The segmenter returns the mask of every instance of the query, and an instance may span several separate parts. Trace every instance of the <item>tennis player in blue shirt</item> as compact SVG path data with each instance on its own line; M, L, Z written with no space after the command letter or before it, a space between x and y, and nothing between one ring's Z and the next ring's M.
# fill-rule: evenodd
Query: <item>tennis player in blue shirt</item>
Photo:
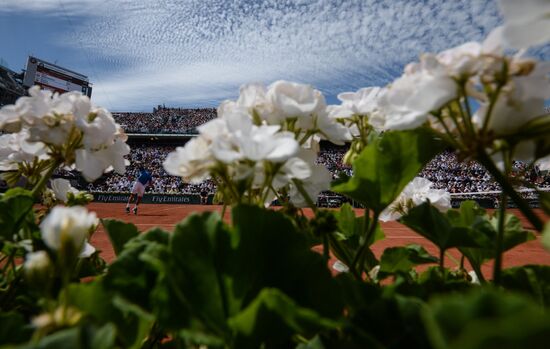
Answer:
M131 194L127 203L126 208L126 213L130 213L130 204L136 196L136 201L135 205L133 209L133 213L137 216L138 207L139 203L140 203L145 192L146 187L152 184L152 177L150 173L141 166L139 169L139 174L132 188Z

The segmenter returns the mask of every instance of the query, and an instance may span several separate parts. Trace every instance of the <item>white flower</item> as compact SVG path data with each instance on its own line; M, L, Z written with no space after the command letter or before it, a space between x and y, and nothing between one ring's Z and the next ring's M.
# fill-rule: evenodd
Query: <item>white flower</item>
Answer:
M536 164L542 172L543 171L550 171L550 155L540 159L536 162Z
M44 159L48 158L44 144L40 142L28 142L28 131L23 128L20 132L0 135L0 171L7 171L17 169L18 164L24 162L32 162L35 158Z
M24 265L24 269L28 272L32 272L36 271L38 272L43 271L49 267L51 262L49 257L46 251L36 251L38 252L27 253L25 259Z
M124 141L119 138L116 138L113 144L105 148L99 150L77 149L75 152L76 157L75 164L77 170L81 171L83 176L88 181L93 181L101 176L106 171L114 170L116 172L122 174L125 172L125 168L130 162L123 157L129 154L130 150L129 146Z
M503 33L504 38L509 47L517 49L542 44L550 40L550 0L500 0L500 7L505 19Z
M470 278L470 282L473 284L480 284L479 278L478 277L474 270L470 271L469 270L468 274Z
M352 137L350 131L347 127L340 123L335 119L330 117L328 113L322 112L318 114L316 122L317 122L317 127L323 138L328 140L335 144L341 145L352 140Z
M332 179L332 175L323 165L317 164L311 164L311 175L308 179L301 180L304 189L311 200L316 204L319 193L330 188L330 183ZM290 200L296 207L305 207L309 205L294 183L291 183L289 192Z
M95 247L92 245L86 240L85 240L81 251L79 255L79 258L88 258L92 256L96 251Z
M441 211L447 211L451 206L450 193L449 193L442 189L431 189L433 182L421 177L417 177L406 186L396 200L383 211L380 216L380 220L385 222L388 221L396 220L404 214L412 207L417 206L429 200L432 205Z
M376 266L372 268L369 272L369 276L371 280L375 280L379 277L378 276L380 269L380 265L376 265Z
M99 223L95 213L89 212L83 207L78 206L72 207L55 206L48 216L41 222L40 227L42 238L47 246L53 250L59 250L66 244L70 244L77 251L81 251L90 230Z
M406 68L406 73L395 81L390 85L387 92L381 97L380 102L384 114L386 118L385 125L385 129L392 130L399 130L412 129L420 126L427 121L429 113L439 109L448 102L457 97L457 86L453 79L447 74L445 67L441 65L433 55L425 54L421 59L421 63L410 65Z
M299 157L294 157L286 161L282 168L278 171L274 178L273 183L274 188L279 189L291 183L292 179L305 180L311 177L312 173L312 169L310 164Z
M6 105L0 109L0 130L4 130L8 132L18 132L21 128L21 121L19 116L18 111L15 105Z
M183 179L192 183L197 183L201 182L209 177L209 169L215 164L207 141L201 136L192 139L187 142L184 147L177 147L175 151L169 154L163 163L164 168L169 174L182 177Z
M520 127L531 120L541 115L543 110L545 101L550 97L550 80L547 75L550 74L550 65L546 62L532 62L528 64L534 64L534 70L528 75L523 75L510 77L510 81L502 90L493 108L488 124L488 129L494 132L498 135L507 135L513 133ZM488 102L484 102L474 115L473 119L475 124L479 127L484 124L489 108ZM511 64L521 64L526 62L515 59Z
M71 166L76 158L76 168L83 172L84 177L89 181L98 178L104 171L113 169L119 173L123 173L128 162L122 157L130 152L126 143L127 137L108 111L104 109L94 107L91 103L89 98L78 92L71 92L60 95L49 91L41 91L37 85L29 90L29 97L22 97L17 100L15 105L2 108L0 115L0 127L15 129L20 128L20 134L25 136L20 148L25 152L40 156L39 152L45 153L45 147L50 148L51 153L66 154L64 161L66 166ZM2 167L13 166L14 159L10 159L11 163L2 162ZM32 161L27 156L20 161Z
M349 267L339 260L337 260L333 263L332 268L336 271L342 273L342 272L345 273L349 272Z
M224 116L224 120L229 134L214 139L211 147L212 153L216 159L224 163L228 164L245 159L255 162L260 161L283 162L296 154L298 150L299 146L292 133L286 132L278 132L281 126L275 125L271 126L265 125L257 126L252 124L251 119L244 115L239 113L232 113ZM220 125L215 127L221 129Z
M117 125L111 114L106 110L102 108L91 111L92 115L89 119L87 115L85 119L77 119L76 124L83 132L83 144L86 149L97 149L107 144L111 144L114 142L117 131Z
M357 90L357 92L347 92L338 94L338 98L342 103L342 107L347 108L354 115L368 115L372 113L378 109L378 99L381 94L385 93L385 89L378 87L368 87Z
M68 200L68 193L70 192L74 194L75 195L79 193L79 192L76 188L72 187L69 181L65 179L59 178L57 179L49 181L51 182L51 187L56 198L61 201L66 203Z
M280 80L275 82L269 86L267 93L267 97L274 107L284 113L285 117L289 118L298 117L299 120L309 117L313 114L317 113L324 109L326 105L324 98L321 92L308 85L285 81Z

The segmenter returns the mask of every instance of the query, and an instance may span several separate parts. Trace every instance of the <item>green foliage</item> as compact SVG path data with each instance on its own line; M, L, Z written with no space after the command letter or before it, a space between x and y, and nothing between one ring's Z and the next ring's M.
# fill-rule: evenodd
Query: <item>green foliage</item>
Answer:
M28 191L20 188L15 188L7 191L0 199L0 241L2 240L13 241L13 236L18 233L25 223L32 223L33 216L32 212L32 208L34 201L32 194Z
M360 240L363 235L365 228L365 221L364 217L356 217L355 212L351 205L349 203L345 203L340 209L337 215L339 232L342 234L341 239L346 241L350 248L356 248L359 246ZM377 229L366 244L370 246L377 241L384 239L385 235L381 229Z
M29 344L16 348L21 349L103 349L110 349L115 347L115 331L114 326L110 324L107 324L101 327L89 326L82 326L65 329L42 338L41 340L36 343Z
M353 310L349 316L350 325L345 331L351 339L351 343L356 343L358 348L372 347L377 348L425 348L429 347L423 324L421 320L421 312L425 305L420 299L412 297L406 297L398 295L385 296L382 291L363 285L357 285L353 297Z
M122 250L125 244L131 239L139 235L139 232L136 226L130 223L109 219L102 219L101 221L108 235L116 255L118 256Z
M449 218L434 207L428 201L422 204L409 210L408 214L402 217L400 221L404 224L432 242L442 250L446 250L453 247L474 247L478 246L476 239L468 228L458 225L453 225Z
M386 132L367 146L357 157L353 163L354 176L345 181L332 186L332 190L345 195L363 204L374 211L380 213L397 198L403 189L433 157L443 150L443 143L439 140L435 139L429 131L422 129L412 131Z
M380 269L377 278L382 279L388 276L396 274L408 274L413 266L417 265L438 262L437 258L429 254L422 246L413 244L402 247L393 247L385 249L380 260Z
M466 257L476 271L480 269L482 264L487 261L495 258L496 247L497 227L498 215L491 218L486 217L476 220L472 225L470 229L470 234L473 235L478 243L478 247L459 247L460 250ZM518 245L535 239L534 234L524 229L519 218L508 213L505 218L503 237L503 252L511 249Z
M3 313L0 313L0 345L12 344L16 344L24 342L29 340L32 334L33 330L31 326L27 324L26 320L20 313L14 312L7 312Z
M230 281L227 277L227 258L230 252L229 234L225 231L219 215L213 213L206 213L202 215L192 215L176 226L170 245L171 258L170 273L171 283L175 288L173 293L182 304L199 319L204 326L214 333L222 336L228 332L226 322L230 309L239 306L232 304L234 298L227 294L230 290ZM174 309L181 314L182 308ZM170 308L165 310L171 312Z
M310 309L300 307L290 298L277 289L264 288L259 294L257 298L238 314L229 320L229 324L236 334L234 344L235 348L257 348L264 342L268 348L282 348L294 332L310 336L324 329L338 328L339 323L333 320L324 318L314 311Z
M542 306L550 309L550 266L542 265L527 265L503 270L501 285L507 289L520 292L530 296Z
M203 346L211 348L403 348L463 348L539 346L549 330L547 314L542 309L550 303L550 266L527 266L503 270L501 289L516 292L512 295L473 285L464 270L449 270L440 265L418 273L415 266L439 262L420 245L396 246L384 249L379 262L369 247L385 236L374 216L357 216L349 204L336 211L320 211L313 220L289 218L290 211L277 211L242 205L232 209L232 225L225 224L217 213L194 214L176 225L172 234L158 228L140 234L134 225L112 220L102 220L118 258L107 268L97 254L79 262L79 276L96 276L92 282L80 283L74 278L64 291L59 274L53 282L52 298L39 298L41 293L29 292L21 269L14 268L0 293L0 299L11 308L0 308L0 344L20 348L192 348ZM457 209L442 213L427 203L411 209L402 222L437 245L442 252L455 246L465 255L477 272L485 261L494 258L498 215L491 217L474 202L466 201ZM5 214L8 229L26 232L37 230L31 205L24 205L29 195L18 190L0 200L16 200L21 205L17 210L30 208L26 215ZM358 255L355 272L332 277L322 255L311 250L312 235L328 243L333 254L349 267ZM65 306L83 315L70 324L62 321L54 326L38 330L29 325L31 318ZM517 216L507 215L504 221L504 251L534 238L533 234L524 230ZM24 252L19 242L4 241L2 253L20 257ZM356 270L367 271L379 264L378 276L372 280ZM519 328L512 328L515 317L523 322ZM42 246L40 235L34 235L34 244Z
M541 207L547 215L550 215L550 192L546 192L540 191L538 192L540 205Z
M116 333L118 333L118 341L126 348L139 348L142 341L151 325L150 319L144 318L143 314L129 309L120 300L114 292L106 289L102 279L86 284L74 284L69 287L69 303L87 314L91 321L99 324L106 323L110 323L116 325Z
M125 247L116 260L110 265L109 270L104 279L105 287L111 291L132 302L146 309L151 309L149 296L155 285L158 273L157 269L150 263L147 257L158 253L167 247L169 238L169 234L159 229L153 229L130 240L125 245Z
M247 318L258 316L264 318L266 307L277 313L272 304L301 310L295 314L279 312L281 324L291 324L307 314L319 314L328 318L341 316L342 303L338 286L330 276L321 256L311 251L304 236L296 231L294 225L281 213L249 206L239 206L233 210L234 229L224 224L216 213L205 213L201 215L193 215L177 225L165 255L155 261L155 267L158 272L156 286L151 294L153 309L161 325L171 329L186 328L186 332L179 332L179 337L190 343L199 344L238 341L268 342L275 337L285 341L302 328L281 326L279 333L275 327L267 335L259 328L253 331L254 335L249 338L246 334L235 335L245 327ZM126 245L121 260L130 246Z
M535 303L528 299L509 293L488 289L481 289L464 294L441 297L430 302L430 306L424 310L423 315L431 343L435 349L469 348L473 349L508 348L547 348L550 332L550 315L546 313Z

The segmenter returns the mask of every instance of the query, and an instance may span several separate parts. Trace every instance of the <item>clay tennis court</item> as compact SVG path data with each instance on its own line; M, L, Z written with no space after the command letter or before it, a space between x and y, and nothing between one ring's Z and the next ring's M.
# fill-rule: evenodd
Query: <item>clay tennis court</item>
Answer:
M99 218L109 218L121 220L135 224L141 232L154 227L161 227L171 232L175 224L194 212L215 211L221 212L222 207L213 205L206 206L196 205L152 204L140 204L138 216L124 213L125 204L116 203L93 203L88 205L88 209L96 212ZM392 246L401 246L413 243L423 245L431 254L438 256L437 247L424 238L397 222L382 223L382 227L386 235L386 239L376 242L373 246L374 253L379 257L385 248ZM537 239L521 245L504 254L504 266L509 267L528 264L541 264L550 265L550 253L543 248L540 241L540 235L537 234ZM90 241L97 249L101 251L101 255L108 263L116 258L109 239L102 226L100 225ZM451 268L458 265L459 254L457 250L450 250L445 265ZM520 216L525 228L531 228L530 224L522 217L517 210L509 210L513 213ZM492 272L491 265L487 264L483 268L484 275L490 276ZM227 210L224 219L229 222L231 213ZM538 214L543 218L543 213L537 209ZM312 211L306 210L306 213L310 215ZM334 258L329 264L335 263ZM361 214L358 209L357 215Z

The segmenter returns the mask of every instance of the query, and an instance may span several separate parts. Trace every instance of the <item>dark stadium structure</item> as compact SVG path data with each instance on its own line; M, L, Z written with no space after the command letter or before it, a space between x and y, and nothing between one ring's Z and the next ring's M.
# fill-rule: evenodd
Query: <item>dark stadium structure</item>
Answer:
M22 96L26 95L26 89L22 86L22 82L23 74L21 73L19 74L0 64L0 107L4 105L10 104L14 104L17 99Z

